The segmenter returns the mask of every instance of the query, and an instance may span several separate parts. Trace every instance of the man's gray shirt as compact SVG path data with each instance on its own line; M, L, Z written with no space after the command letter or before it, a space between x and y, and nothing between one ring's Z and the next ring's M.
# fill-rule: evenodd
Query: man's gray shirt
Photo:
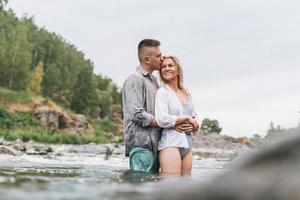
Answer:
M155 98L159 85L156 78L144 70L140 67L136 67L136 72L128 77L124 83L122 90L122 97L124 120L124 129L125 149L125 153L127 157L133 147L140 147L151 150L152 150L157 157L158 141L161 135L161 130L159 127L155 127L149 126L154 119L155 107Z

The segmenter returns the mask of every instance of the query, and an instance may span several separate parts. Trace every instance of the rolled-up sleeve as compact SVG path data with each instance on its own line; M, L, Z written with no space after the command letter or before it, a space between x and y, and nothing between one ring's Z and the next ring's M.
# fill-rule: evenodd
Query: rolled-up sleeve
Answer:
M169 96L168 95L164 89L159 89L156 95L155 104L155 117L157 122L160 127L165 128L170 128L175 126L176 122L176 116L174 115L169 114L168 101Z
M145 98L143 92L143 88L146 86L143 86L143 82L142 78L138 77L139 76L131 75L125 82L123 87L122 92L123 107L125 112L124 115L126 115L128 119L143 126L149 126L154 119L153 115L145 111L144 106Z

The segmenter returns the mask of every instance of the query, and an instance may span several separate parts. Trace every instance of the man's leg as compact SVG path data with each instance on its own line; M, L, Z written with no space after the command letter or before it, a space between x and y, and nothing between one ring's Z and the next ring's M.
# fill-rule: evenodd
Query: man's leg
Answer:
M158 163L155 157L154 156L153 151L150 151L150 150L138 147L136 147L132 149L129 154L130 163L130 167L131 171L136 172L141 172L154 173L158 171Z

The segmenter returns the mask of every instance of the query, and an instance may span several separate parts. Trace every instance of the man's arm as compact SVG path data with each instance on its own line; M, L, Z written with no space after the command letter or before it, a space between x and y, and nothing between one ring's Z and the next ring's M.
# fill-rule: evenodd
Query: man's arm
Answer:
M122 97L123 103L124 113L129 119L130 120L139 124L142 126L148 126L155 125L156 121L153 115L145 111L144 106L145 98L143 94L144 83L141 77L139 77L135 75L131 75L126 81L124 84L122 91Z

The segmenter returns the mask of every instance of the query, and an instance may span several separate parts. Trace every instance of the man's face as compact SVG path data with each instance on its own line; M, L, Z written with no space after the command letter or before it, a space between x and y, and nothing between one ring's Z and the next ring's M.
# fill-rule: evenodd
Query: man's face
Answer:
M162 59L162 55L159 47L153 47L151 53L150 57L149 58L150 63L149 63L153 71L154 70L159 70L161 67Z

